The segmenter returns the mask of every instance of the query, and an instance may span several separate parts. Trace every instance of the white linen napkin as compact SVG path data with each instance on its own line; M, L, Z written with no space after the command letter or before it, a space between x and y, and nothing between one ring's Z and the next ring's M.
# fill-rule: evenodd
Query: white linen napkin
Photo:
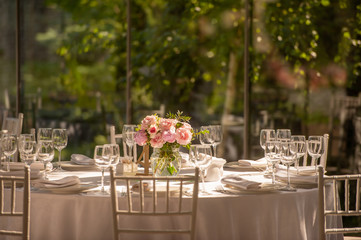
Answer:
M9 162L9 165L10 171L15 171L24 170L25 163L21 162ZM40 162L36 161L38 162L33 162L30 166L31 170L43 170L44 168L44 164Z
M73 186L81 183L79 177L75 176L68 176L63 178L55 180L47 180L43 179L37 180L32 183L33 186L37 188L59 188Z
M297 173L297 168L293 167L290 167L289 170L290 174L296 175L311 176L315 176L316 174L315 166L299 166L299 169ZM286 171L287 167L283 165L279 165L278 168Z
M261 184L260 182L256 182L245 179L240 176L236 174L232 174L224 177L221 179L221 183L231 185L231 186L246 190L250 190L259 189L261 188Z
M290 172L290 182L296 184L316 184L318 179L316 175L298 175ZM276 179L286 182L287 180L287 171L283 170L279 170L276 174Z
M238 160L238 162L240 166L249 167L262 168L266 168L267 166L267 162L266 158L260 158L262 159L254 160L248 160L242 159Z
M95 164L95 160L84 155L80 154L72 154L71 157L71 162L75 164L82 165L93 165Z

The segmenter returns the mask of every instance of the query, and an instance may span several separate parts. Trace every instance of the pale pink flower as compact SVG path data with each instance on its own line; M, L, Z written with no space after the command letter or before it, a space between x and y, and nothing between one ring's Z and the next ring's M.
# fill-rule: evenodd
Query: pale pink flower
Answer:
M162 131L169 131L170 129L175 127L177 121L173 119L169 119L161 118L159 122L159 127L161 130Z
M163 146L164 142L163 137L162 139L162 134L159 133L155 135L150 141L151 146L154 148L161 148Z
M174 143L176 139L175 129L173 126L172 130L167 131L163 131L162 133L162 137L165 142Z
M183 125L182 128L185 128L189 130L192 130L192 128L190 124L185 122L182 122Z
M181 145L186 145L190 143L192 139L192 135L191 130L185 127L181 127L176 130L176 141Z
M136 132L134 138L135 142L140 146L142 146L146 145L148 139L147 137L147 133L143 130L139 130L141 131Z
M141 125L141 129L144 130L148 128L152 125L156 124L157 121L157 117L154 115L149 115L147 116L142 120Z
M151 125L148 129L148 133L149 133L151 138L152 138L157 134L158 130L158 126L155 124L153 125Z

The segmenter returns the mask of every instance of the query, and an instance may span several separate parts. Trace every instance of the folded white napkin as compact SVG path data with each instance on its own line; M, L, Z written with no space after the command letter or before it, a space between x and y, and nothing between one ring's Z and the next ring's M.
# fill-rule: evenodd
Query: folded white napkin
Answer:
M265 168L267 167L267 162L266 158L260 158L262 159L254 160L243 160L245 159L238 160L238 162L240 166L248 167Z
M68 176L63 178L55 180L47 180L43 179L34 181L32 184L34 187L39 188L59 188L73 186L81 183L79 177L75 176Z
M23 170L24 168L25 163L21 162L11 162L9 163L10 171L14 171ZM44 168L44 164L40 162L35 162L30 165L31 170L43 170Z
M256 182L245 179L240 176L236 174L232 174L224 177L221 179L221 183L230 185L241 189L250 190L259 189L261 188L261 184L260 182Z
M290 172L290 182L296 184L313 184L317 183L318 179L316 175L298 175ZM286 182L287 180L287 171L283 170L279 170L276 174L276 179Z
M299 166L299 169L297 173L297 168L293 167L290 167L289 170L290 174L296 175L311 176L315 176L316 174L315 166ZM283 165L279 165L279 169L284 170L286 171L287 167Z
M84 155L80 154L72 154L71 157L71 162L75 164L82 165L91 165L95 164L95 160Z
M9 172L4 171L0 171L0 176L18 176L23 177L24 175L24 171L18 170L16 171L7 171ZM39 169L31 169L30 174L30 179L36 179L40 178L42 174L41 173ZM24 169L24 166L23 167Z

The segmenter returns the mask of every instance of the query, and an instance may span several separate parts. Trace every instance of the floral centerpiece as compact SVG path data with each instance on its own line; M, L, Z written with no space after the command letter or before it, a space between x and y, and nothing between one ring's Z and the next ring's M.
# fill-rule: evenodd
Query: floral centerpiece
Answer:
M149 115L144 118L138 127L135 136L135 141L138 145L143 146L147 144L153 148L153 153L150 159L153 172L156 176L163 176L168 175L173 176L178 175L181 164L181 157L179 153L179 146L189 147L195 134L190 124L188 123L191 117L182 116L182 112L178 111L177 114L168 113L165 119L156 115Z

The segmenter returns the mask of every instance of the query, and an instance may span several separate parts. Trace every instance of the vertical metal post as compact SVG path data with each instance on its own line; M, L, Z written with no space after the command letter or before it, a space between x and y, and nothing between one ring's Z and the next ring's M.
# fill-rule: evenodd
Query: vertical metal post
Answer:
M244 94L244 132L243 147L244 151L243 158L248 160L249 156L249 151L250 129L250 111L249 107L250 101L249 102L250 97L250 93L249 92L250 88L249 77L249 0L245 0L245 24L244 35L245 33L244 40Z
M131 16L130 0L127 0L127 44L126 49L127 53L126 60L126 68L127 66L126 73L126 82L127 80L126 89L126 123L130 124L132 120L131 111L132 106L131 97L131 83L132 79L131 62Z
M16 63L16 89L17 87L16 94L16 116L18 116L19 111L20 113L21 105L21 90L22 86L21 82L20 57L21 56L20 51L20 0L16 0L16 47L15 45L16 51L16 57L15 55Z

